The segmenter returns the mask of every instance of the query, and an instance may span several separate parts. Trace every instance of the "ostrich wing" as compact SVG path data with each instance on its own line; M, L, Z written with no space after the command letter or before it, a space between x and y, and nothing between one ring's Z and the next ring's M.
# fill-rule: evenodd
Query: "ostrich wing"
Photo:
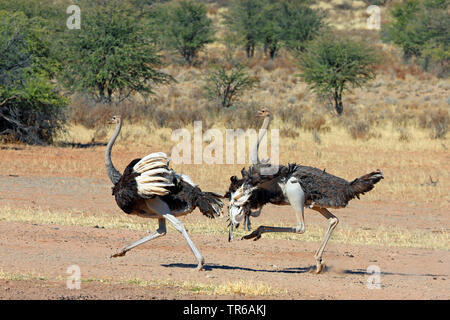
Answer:
M144 198L149 198L156 195L161 196L169 194L171 192L167 188L174 186L173 180L174 178L174 172L167 167L170 160L165 153L159 152L157 153L153 153L146 156L140 160L133 166L133 170L136 174L137 194Z
M298 165L295 169L294 175L299 182L306 195L306 202L313 202L317 205L329 208L341 208L346 206L349 200L351 200L355 195L348 181L339 177L335 176L324 171L313 167L303 166Z

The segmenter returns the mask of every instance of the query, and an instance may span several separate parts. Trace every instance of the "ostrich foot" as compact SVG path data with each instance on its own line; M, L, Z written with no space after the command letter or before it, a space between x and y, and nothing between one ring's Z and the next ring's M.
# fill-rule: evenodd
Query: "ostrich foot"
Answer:
M196 268L191 270L192 271L201 271L205 270L203 269L205 262L203 257L202 256L201 260L198 261L198 264Z
M113 258L125 256L125 255L127 251L123 250L119 252L114 254L110 255L110 258Z
M251 233L242 237L241 240L247 239L246 240L254 238L254 241L256 241L260 239L262 234L262 229L259 228L257 229Z
M205 265L201 264L197 264L199 265L194 269L191 271L195 271L193 270L198 271L203 271L204 270L203 267Z
M257 231L255 231L248 235L243 236L241 239L242 240L246 239L246 240L254 238L253 240L256 241L260 239L261 237L261 233L256 230Z
M326 266L324 262L320 261L319 260L316 264L316 269L311 269L311 273L313 271L315 274L319 274L326 269Z

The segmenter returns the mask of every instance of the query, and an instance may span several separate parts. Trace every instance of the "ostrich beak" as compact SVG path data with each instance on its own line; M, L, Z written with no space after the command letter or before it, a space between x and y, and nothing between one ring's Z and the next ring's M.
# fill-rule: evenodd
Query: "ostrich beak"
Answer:
M230 243L233 239L233 222L232 224L231 219L229 225L229 231L228 240Z

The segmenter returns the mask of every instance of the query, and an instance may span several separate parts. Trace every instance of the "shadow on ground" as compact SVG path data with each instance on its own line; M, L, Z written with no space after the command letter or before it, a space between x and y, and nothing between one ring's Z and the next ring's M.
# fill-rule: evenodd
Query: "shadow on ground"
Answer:
M100 142L82 143L73 143L65 142L61 142L56 144L58 147L69 148L78 148L82 149L100 146L106 146L107 144L108 143Z
M441 274L412 274L404 273L386 272L380 272L379 275L383 275L400 276L410 276L437 277L445 277L449 275ZM340 273L356 275L369 275L374 273L367 273L366 270L362 269L357 269L355 270L344 270Z
M314 270L315 266L303 267L294 268L276 269L260 269L244 267L224 265L212 264L208 264L203 267L204 271L210 271L215 269L222 270L239 270L253 272L283 273L290 274L301 273L305 273ZM169 268L185 268L194 269L198 266L194 264L172 263L174 264L161 264L161 266Z

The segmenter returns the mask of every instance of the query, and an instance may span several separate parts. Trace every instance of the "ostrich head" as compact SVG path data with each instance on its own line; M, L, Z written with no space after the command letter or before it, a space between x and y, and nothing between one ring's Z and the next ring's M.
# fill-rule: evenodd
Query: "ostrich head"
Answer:
M265 108L264 108L258 111L258 117L267 117L265 116L270 117L271 115L271 114L269 110Z
M244 182L243 184L244 179L240 181L242 183L238 188L236 185L240 183L237 181L235 181L233 186L233 179L237 179L236 177L232 177L232 185L230 186L229 195L230 202L228 208L229 218L230 222L229 227L229 242L233 237L233 228L238 228L240 223L246 215L250 214L250 205L249 200L252 193L257 187L253 187L248 183ZM233 192L234 187L231 186L237 187Z
M110 124L116 124L120 123L121 119L121 117L117 115L113 116L108 122Z
M249 184L245 183L235 191L236 192L231 193L230 199L229 212L230 222L236 227L238 227L243 218L245 214L249 210L248 206L248 202L253 190L257 187L251 187Z

